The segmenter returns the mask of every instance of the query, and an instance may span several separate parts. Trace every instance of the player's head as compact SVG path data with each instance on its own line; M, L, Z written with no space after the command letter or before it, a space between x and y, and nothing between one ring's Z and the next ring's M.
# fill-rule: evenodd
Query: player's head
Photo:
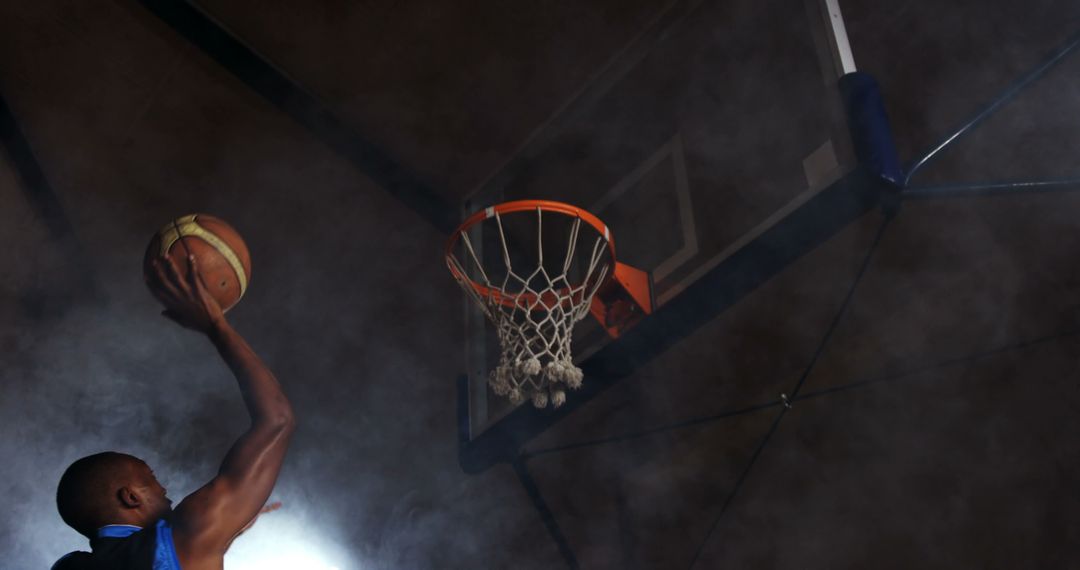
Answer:
M111 524L130 524L138 526L150 525L171 511L171 502L166 495L166 491L157 480L149 466L136 457L116 452L104 452L79 459L69 466L61 478L57 490L57 504L60 515L67 524L85 536L93 539L98 528Z

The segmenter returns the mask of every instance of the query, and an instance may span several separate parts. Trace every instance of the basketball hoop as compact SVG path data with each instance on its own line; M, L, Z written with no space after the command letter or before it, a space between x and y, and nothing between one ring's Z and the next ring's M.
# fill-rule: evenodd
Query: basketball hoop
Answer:
M451 274L495 326L501 352L499 362L487 380L495 393L518 404L528 398L539 408L563 405L567 391L581 388L584 373L572 362L571 341L574 326L590 313L597 317L613 337L651 310L647 274L616 262L614 244L608 227L589 211L563 203L543 200L521 200L491 206L470 216L448 239L445 258ZM469 231L485 223L492 231L494 246L488 249L476 247ZM544 233L545 225L560 225L562 231Z

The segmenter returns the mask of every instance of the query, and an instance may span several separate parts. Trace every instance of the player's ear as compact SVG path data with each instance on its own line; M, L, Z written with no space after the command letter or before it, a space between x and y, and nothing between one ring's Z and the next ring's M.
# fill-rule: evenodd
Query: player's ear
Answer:
M117 492L117 497L123 507L132 509L140 507L142 504L141 496L131 488L126 486L123 486Z

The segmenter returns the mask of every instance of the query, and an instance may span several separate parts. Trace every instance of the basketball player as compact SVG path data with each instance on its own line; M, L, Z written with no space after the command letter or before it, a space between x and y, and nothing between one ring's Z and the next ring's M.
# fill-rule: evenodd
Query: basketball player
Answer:
M292 409L273 374L226 320L221 309L202 283L194 256L188 258L189 276L183 277L172 259L165 257L155 260L151 288L166 308L165 315L181 325L206 335L235 375L252 423L227 453L216 477L172 508L170 499L148 465L132 456L110 451L82 458L71 465L61 477L57 494L58 508L63 521L90 539L92 552L73 552L54 564L53 570L222 570L224 554L235 537L252 523L270 494L281 467L294 426Z

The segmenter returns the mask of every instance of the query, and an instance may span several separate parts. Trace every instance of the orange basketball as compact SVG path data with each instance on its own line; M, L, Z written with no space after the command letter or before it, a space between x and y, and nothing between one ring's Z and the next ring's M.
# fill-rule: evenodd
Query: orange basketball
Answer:
M235 229L220 219L204 214L191 214L176 219L165 226L151 239L144 257L143 271L152 287L154 270L150 262L155 258L168 253L184 277L188 275L189 268L187 258L190 254L195 256L198 268L205 285L224 311L234 306L245 293L251 277L251 262L249 250Z

